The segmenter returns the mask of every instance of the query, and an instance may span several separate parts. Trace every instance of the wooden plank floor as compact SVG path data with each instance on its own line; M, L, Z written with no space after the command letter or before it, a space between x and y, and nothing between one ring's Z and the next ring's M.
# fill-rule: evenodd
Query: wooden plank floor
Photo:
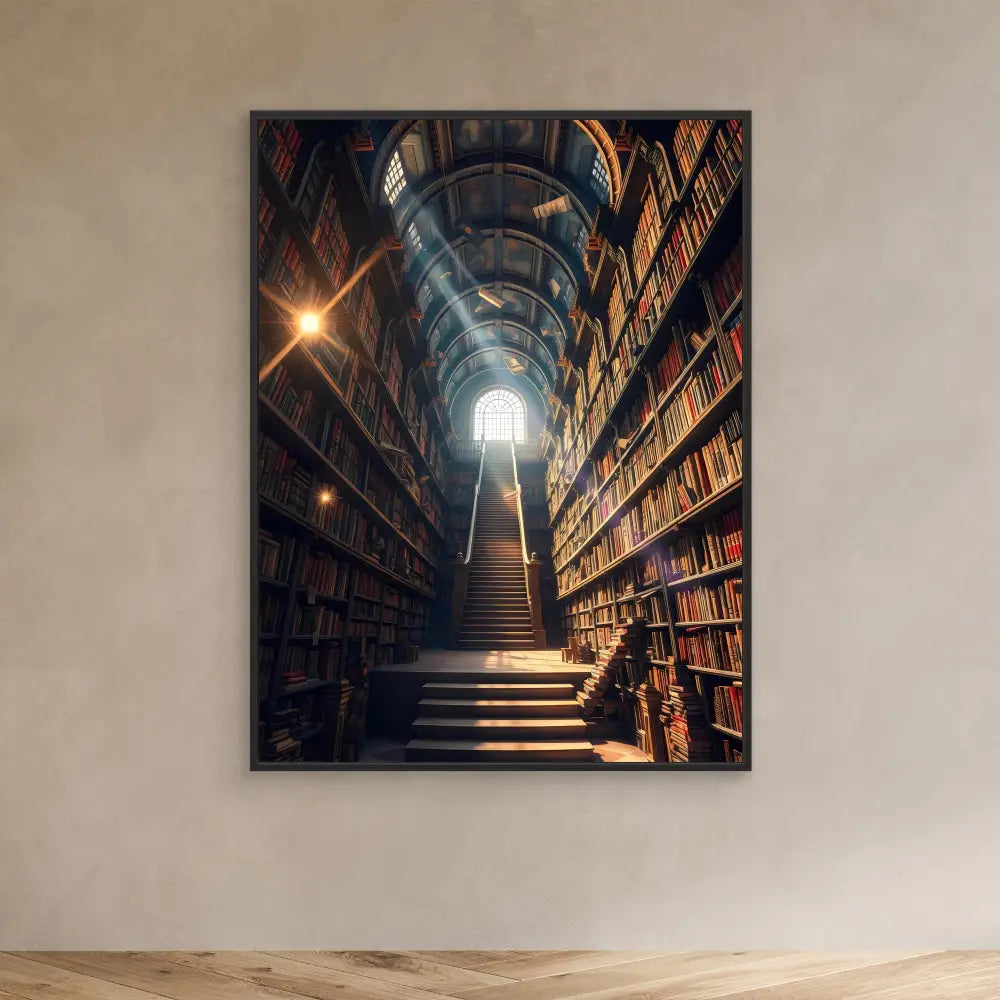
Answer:
M429 952L338 952L334 951L206 952L44 952L0 953L0 999L47 1000L294 1000L300 996L322 1000L616 1000L706 1000L718 997L742 1000L994 1000L1000 997L1000 952L928 952L897 954L837 954L790 952L433 951Z

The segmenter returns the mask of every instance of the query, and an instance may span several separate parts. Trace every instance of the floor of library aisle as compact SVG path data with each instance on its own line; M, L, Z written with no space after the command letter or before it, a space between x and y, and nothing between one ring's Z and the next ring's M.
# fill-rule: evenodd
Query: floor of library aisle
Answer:
M309 997L318 1000L565 1000L706 1000L717 997L742 1000L855 1000L877 996L878 1000L994 1000L1000 993L1000 952L921 952L882 954L772 952L546 952L540 951L276 952L154 952L0 953L0 996L39 1000L57 997L78 1000L270 1000Z
M578 671L582 677L589 676L592 667L584 665L576 666L562 662L560 650L499 650L493 651L429 649L421 651L419 660L415 663L385 665L375 669L385 673L482 673L486 682L492 673L521 671L533 673L555 670L566 671ZM404 761L404 743L385 739L374 738L367 740L361 751L360 761L368 763L396 763ZM597 757L603 762L646 762L646 757L636 746L616 741L592 740Z

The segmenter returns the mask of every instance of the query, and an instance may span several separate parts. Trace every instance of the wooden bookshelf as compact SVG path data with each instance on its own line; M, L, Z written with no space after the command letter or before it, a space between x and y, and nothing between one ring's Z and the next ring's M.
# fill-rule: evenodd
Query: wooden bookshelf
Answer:
M566 354L586 372L583 388L568 377L556 392L555 419L550 422L550 461L547 491L561 622L569 633L598 646L602 631L642 619L649 646L646 662L634 666L636 678L662 695L659 718L644 717L643 726L662 725L667 761L742 761L742 730L730 723L742 713L743 430L744 388L742 340L742 138L737 122L713 121L673 135L684 162L679 162L670 135L655 148L637 143L625 174L624 188L608 231L616 246L603 246L589 273L591 285L587 310L604 335L584 338Z
M741 201L736 196L740 190L742 175L729 193L724 207L701 244L697 253L688 266L683 277L660 316L655 329L638 356L634 359L624 385L608 408L605 424L612 421L637 388L642 384L644 368L663 346L661 339L668 329L668 321L686 307L690 307L691 297L697 293L692 279L702 254L708 255L707 250L714 246L714 234L729 231L720 224L725 220L731 225L739 216L735 209L739 207ZM601 436L595 436L590 442L574 473L591 459L593 453L602 440ZM569 495L568 489L558 499L552 512L553 523ZM574 444L587 425L583 421L572 437ZM620 345L623 334L619 334L610 351L613 355ZM565 457L559 467L557 475L567 474ZM594 390L594 398L601 387L599 383ZM605 368L602 381L609 369ZM682 379L687 373L682 373L678 380Z
M448 453L447 432L427 382L405 377L415 358L416 336L388 255L327 315L338 347L302 339L259 387L257 408L259 565L258 753L261 760L337 760L347 752L346 735L364 732L369 668L412 656L424 641L449 517L444 472ZM348 272L372 251L371 234L377 230L347 147L308 156L309 140L280 122L267 148L260 146L258 212L267 228L258 244L258 271L298 308L319 307L336 292ZM261 296L258 336L262 363L293 336L288 317ZM420 445L403 410L412 383L412 405L429 425ZM403 450L387 450L378 438Z

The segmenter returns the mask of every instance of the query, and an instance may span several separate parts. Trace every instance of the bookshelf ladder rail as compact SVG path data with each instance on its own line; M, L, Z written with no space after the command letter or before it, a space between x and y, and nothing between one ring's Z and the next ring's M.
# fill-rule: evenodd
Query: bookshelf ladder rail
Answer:
M536 648L543 649L546 645L546 637L542 620L541 597L541 560L533 553L529 555L526 542L522 497L522 489L518 475L516 448L512 439L510 445L513 469L517 512L523 565L529 603L532 629Z

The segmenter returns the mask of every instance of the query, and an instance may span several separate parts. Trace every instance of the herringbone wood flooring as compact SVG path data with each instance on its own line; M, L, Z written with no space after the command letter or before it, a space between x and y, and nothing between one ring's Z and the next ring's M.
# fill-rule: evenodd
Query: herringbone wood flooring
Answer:
M151 1000L155 997L183 1000L387 1000L702 1000L719 997L740 1000L991 1000L1000 997L1000 952L944 952L874 955L788 952L621 952L469 951L391 952L160 952L0 953L0 1000Z

